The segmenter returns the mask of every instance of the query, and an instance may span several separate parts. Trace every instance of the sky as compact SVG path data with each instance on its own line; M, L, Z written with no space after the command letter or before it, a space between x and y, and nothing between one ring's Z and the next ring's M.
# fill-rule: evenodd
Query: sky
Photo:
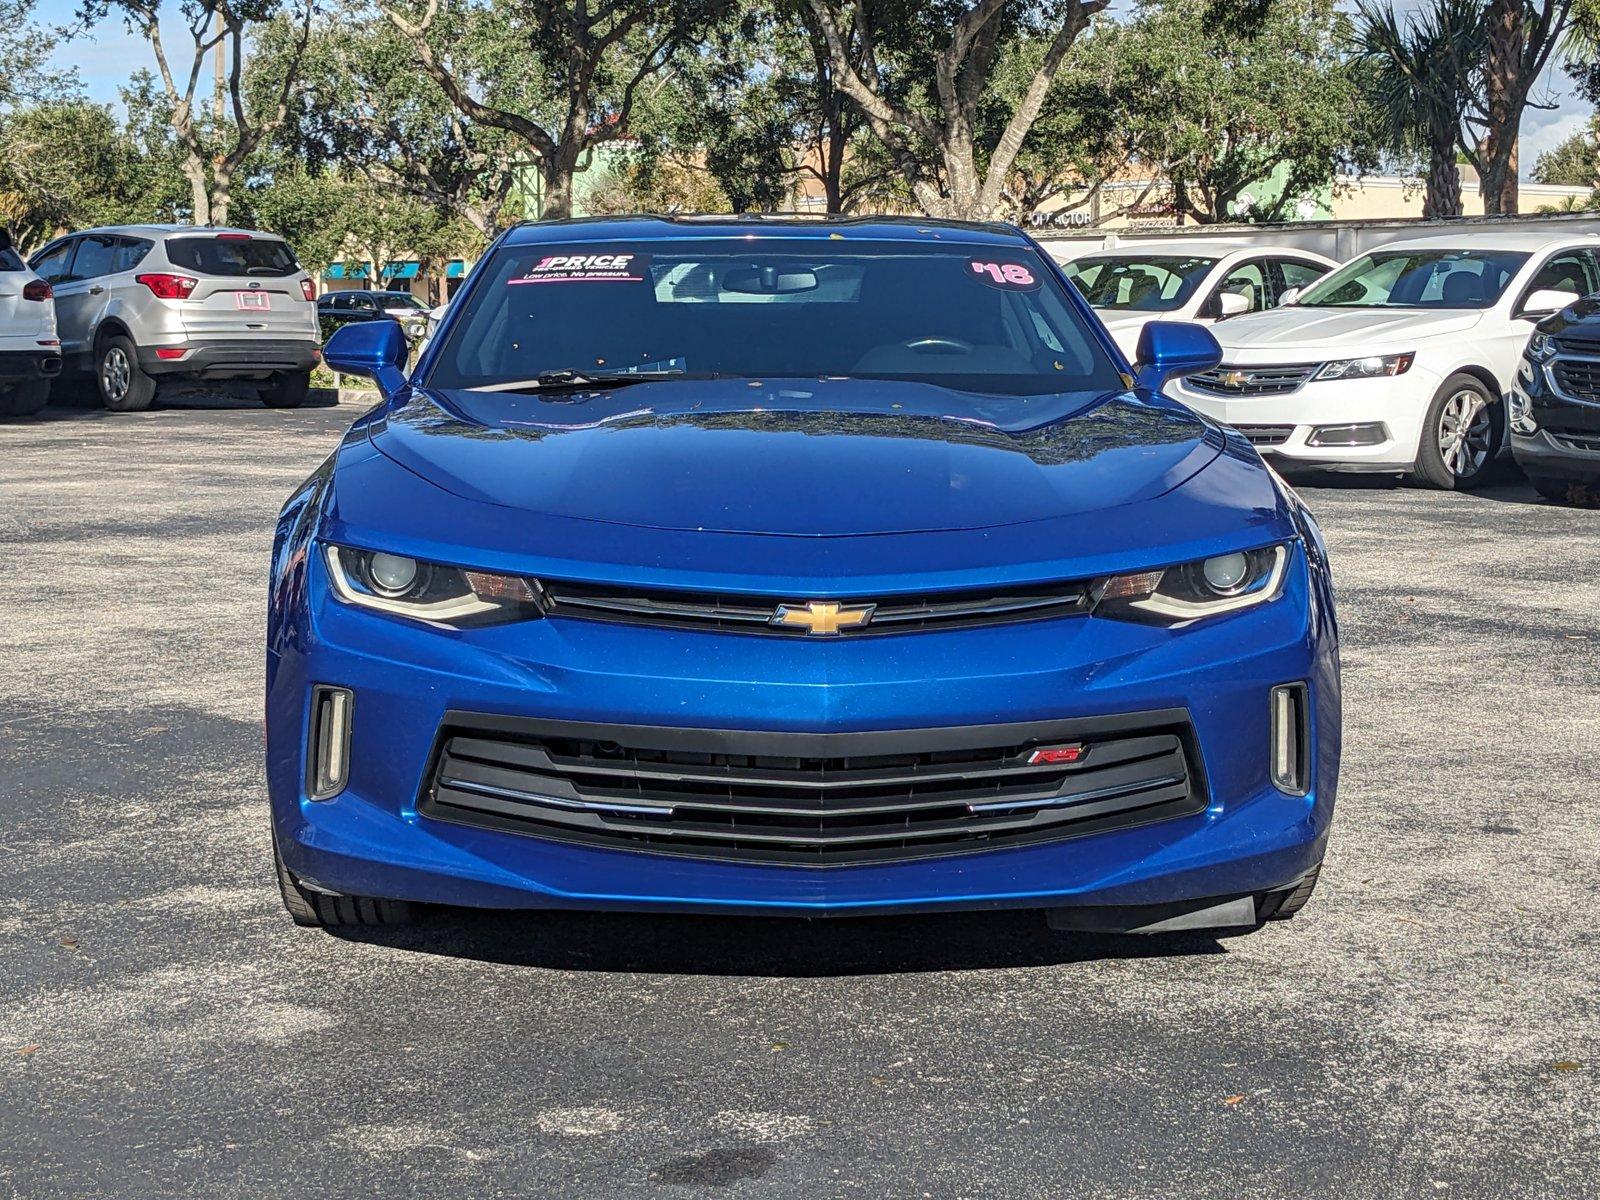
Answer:
M154 71L154 59L144 40L129 33L114 19L102 23L91 32L61 46L54 57L57 67L75 67L91 98L104 103L117 103L117 89L136 68L147 67ZM1571 84L1557 64L1535 90L1535 99L1555 101L1553 110L1529 109L1524 113L1520 162L1523 176L1527 177L1539 155L1583 129L1591 117L1589 107L1572 93ZM35 13L36 19L45 24L70 24L74 18L78 0L39 0ZM179 23L168 38L169 54L181 60L173 63L175 70L186 69L189 61L181 57L187 34ZM1402 0L1402 7L1410 7L1408 0Z

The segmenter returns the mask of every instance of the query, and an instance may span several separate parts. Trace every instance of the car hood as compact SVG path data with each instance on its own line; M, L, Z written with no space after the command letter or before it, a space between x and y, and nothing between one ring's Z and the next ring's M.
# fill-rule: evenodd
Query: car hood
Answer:
M1248 314L1217 323L1211 329L1224 349L1225 360L1233 361L1228 352L1234 349L1249 351L1269 349L1276 353L1285 348L1305 347L1329 352L1346 349L1367 354L1388 343L1414 343L1418 339L1463 333L1483 321L1484 312L1451 310L1433 311L1303 307L1291 306Z
M1221 433L1176 403L1129 394L984 397L915 383L850 380L735 381L645 383L609 391L554 396L416 389L367 428L373 445L388 458L457 496L532 513L655 529L816 537L976 529L1084 514L1157 496L1183 483L1217 457L1225 443Z

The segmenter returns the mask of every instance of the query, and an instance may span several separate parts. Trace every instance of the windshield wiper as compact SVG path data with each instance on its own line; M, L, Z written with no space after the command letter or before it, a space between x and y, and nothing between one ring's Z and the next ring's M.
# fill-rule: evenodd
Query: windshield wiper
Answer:
M485 385L472 390L495 392L555 392L612 389L639 383L686 380L706 380L722 378L719 373L692 373L681 371L643 371L587 372L566 368L544 372L530 380Z

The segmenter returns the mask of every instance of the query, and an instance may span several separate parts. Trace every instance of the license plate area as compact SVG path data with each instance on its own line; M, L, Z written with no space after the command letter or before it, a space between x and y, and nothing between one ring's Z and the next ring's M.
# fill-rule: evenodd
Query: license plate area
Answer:
M240 310L255 311L271 311L271 298L269 293L257 291L250 292L235 292L235 298L236 308Z

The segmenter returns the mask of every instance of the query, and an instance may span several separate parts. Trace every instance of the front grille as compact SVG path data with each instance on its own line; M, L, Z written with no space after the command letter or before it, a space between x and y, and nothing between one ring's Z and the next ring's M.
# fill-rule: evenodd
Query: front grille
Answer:
M1552 361L1551 366L1557 387L1563 394L1580 400L1600 401L1600 358L1594 359L1564 358L1558 357Z
M740 596L630 588L624 589L548 581L543 584L546 614L554 616L673 627L739 631L792 637L808 635L804 625L773 624L781 604L803 607L803 598L780 601ZM1025 588L837 601L842 610L869 609L866 624L838 631L846 636L1033 620L1087 613L1093 606L1093 592L1090 580Z
M947 729L825 734L754 732L576 724L451 713L442 728L418 811L434 819L608 847L722 859L823 866L960 853L1102 832L1197 813L1206 807L1205 791L1187 719L1181 709L1113 718ZM1042 747L1069 754L1081 746L1076 762L1030 761Z
M1307 381L1321 364L1308 364L1238 367L1225 365L1186 377L1186 385L1198 391L1223 396L1256 396L1285 394L1296 391Z
M1550 436L1552 441L1562 448L1582 453L1600 453L1600 435L1586 435L1550 432Z
M1294 425L1236 425L1235 428L1257 447L1271 447L1280 446L1286 443L1296 428Z

